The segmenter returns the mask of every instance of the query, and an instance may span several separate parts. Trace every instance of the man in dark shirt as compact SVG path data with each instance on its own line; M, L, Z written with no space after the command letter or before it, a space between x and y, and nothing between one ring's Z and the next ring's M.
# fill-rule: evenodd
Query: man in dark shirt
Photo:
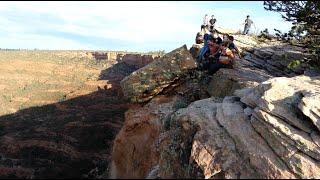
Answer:
M209 31L212 33L214 33L215 29L214 26L215 28L216 18L215 20L214 15L212 15L210 21L209 19L209 23L210 27L209 25Z
M230 40L229 49L233 51L233 52L238 54L239 58L241 58L241 55L239 50L236 46L233 41L234 41L234 37L232 36L228 36L229 42Z
M244 29L243 34L246 34L244 35L248 34L249 31L251 26L253 23L253 22L250 18L249 20L249 15L247 15L247 20L246 18L244 25L245 23L245 25Z

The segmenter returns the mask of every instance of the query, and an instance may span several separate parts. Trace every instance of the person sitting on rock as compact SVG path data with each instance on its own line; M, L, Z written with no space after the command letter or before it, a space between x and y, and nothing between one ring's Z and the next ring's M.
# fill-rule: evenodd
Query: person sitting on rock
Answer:
M196 40L195 38L196 44L200 44L204 43L204 39L202 34L200 33L202 32L198 32L196 36Z
M220 37L220 39L217 39L211 36L211 37L208 41L208 43L209 51L206 52L203 59L199 64L201 70L208 70L211 65L217 63L218 59L219 61L220 53L220 45L222 41Z
M200 63L200 69L203 70L207 70L211 62L213 62L212 57L213 52L215 52L220 48L219 45L216 44L216 39L211 36L210 36L208 40L208 50L205 54L203 59Z
M199 53L198 59L197 57L198 62L200 62L204 60L204 56L207 52L209 50L208 41L212 36L208 35L210 34L205 34L204 37L204 45L201 49Z
M229 45L229 47L228 47L234 54L237 53L238 55L240 59L241 57L241 55L239 50L234 43L234 37L233 36L229 36L228 38L230 42Z
M228 48L229 44L229 42L224 42L219 46L221 47L217 50L216 54L212 54L212 56L209 56L213 58L212 64L211 62L208 69L209 74L211 75L218 71L221 68L233 68L233 64L234 56L232 51Z
M227 34L223 34L223 42L225 42L229 41L229 37L228 39L229 35Z
M221 46L221 52L222 50L221 55L219 61L219 63L226 65L226 67L232 67L233 63L233 61L235 58L235 57L232 50L228 48L230 43L228 42L223 42Z

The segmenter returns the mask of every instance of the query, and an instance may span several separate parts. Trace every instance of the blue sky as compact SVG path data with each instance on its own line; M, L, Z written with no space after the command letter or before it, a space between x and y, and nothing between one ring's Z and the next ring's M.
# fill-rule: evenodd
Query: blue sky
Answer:
M249 14L255 25L251 30L253 32L258 32L267 28L272 34L274 28L284 31L288 31L292 24L284 21L279 13L264 10L263 5L263 1L216 1L156 2L158 1L144 2L138 1L134 2L130 1L126 2L98 1L91 2L87 1L71 2L61 1L55 2L49 1L29 2L9 2L0 1L0 48L45 49L58 49L73 50L77 49L94 50L121 50L145 52L150 51L161 50L170 51L185 44L189 47L193 44L196 34L200 29L204 14L215 15L217 21L216 25L220 27L237 30L242 29L245 17Z

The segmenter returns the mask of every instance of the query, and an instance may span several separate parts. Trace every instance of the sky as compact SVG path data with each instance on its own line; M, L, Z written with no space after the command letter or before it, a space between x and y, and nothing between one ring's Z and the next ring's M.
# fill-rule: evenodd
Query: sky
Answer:
M279 13L264 10L262 1L160 1L151 1L147 2L137 1L122 1L118 2L106 1L38 1L12 1L0 1L0 48L20 49L73 50L109 50L143 52L162 50L168 52L185 44L190 48L194 42L196 33L200 31L200 27L205 14L214 15L217 20L216 26L235 30L244 29L242 24L248 14L256 26L251 28L251 32L259 32L267 27L271 34L274 28L284 31L288 31L292 24L284 21Z

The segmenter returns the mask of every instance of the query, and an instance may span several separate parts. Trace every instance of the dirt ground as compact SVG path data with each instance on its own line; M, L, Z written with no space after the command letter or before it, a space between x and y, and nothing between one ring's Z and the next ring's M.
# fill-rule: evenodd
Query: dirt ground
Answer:
M78 96L88 94L97 90L98 86L103 88L105 86L109 87L110 85L107 80L98 80L101 70L112 65L111 62L106 62L97 64L94 59L89 56L86 56L85 52L53 52L55 53L36 51L0 51L0 116L5 114L14 113L19 110L35 106L39 106L52 103L59 102Z

